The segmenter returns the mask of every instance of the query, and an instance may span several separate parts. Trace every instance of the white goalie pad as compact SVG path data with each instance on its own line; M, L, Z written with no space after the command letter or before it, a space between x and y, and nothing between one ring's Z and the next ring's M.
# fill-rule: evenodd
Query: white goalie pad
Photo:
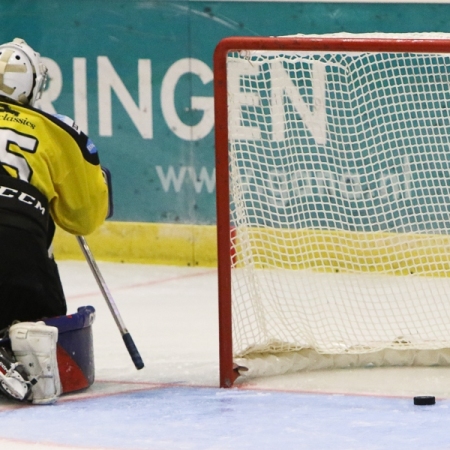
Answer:
M45 325L44 322L22 322L11 326L9 333L12 349L17 360L23 364L30 377L30 381L34 379L36 380L32 387L31 399L33 404L40 404L42 405L54 403L61 393L61 386L57 358L57 350L58 330L56 327Z

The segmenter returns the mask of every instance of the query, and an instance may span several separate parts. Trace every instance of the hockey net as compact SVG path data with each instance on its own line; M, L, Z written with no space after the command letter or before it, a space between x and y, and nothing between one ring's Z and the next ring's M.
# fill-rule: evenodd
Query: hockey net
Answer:
M246 367L248 376L272 375L305 369L397 365L446 365L450 363L450 70L450 35L436 34L400 35L336 35L265 38L226 38L216 47L214 64L215 93L221 385L230 386L235 379L234 365Z

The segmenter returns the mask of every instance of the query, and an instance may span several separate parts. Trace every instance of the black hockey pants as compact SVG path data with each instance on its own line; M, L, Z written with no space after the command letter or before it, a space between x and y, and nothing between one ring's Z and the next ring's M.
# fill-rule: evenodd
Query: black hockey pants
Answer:
M66 304L57 266L53 259L48 257L48 253L45 244L35 236L27 231L6 226L0 224L0 330L10 325L14 321L35 321L43 318L66 314Z

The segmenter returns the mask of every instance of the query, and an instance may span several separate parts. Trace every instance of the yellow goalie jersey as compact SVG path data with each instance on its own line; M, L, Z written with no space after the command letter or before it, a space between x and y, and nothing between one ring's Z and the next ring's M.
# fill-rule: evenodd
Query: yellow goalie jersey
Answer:
M78 129L72 120L64 116L54 116L30 107L10 102L0 101L0 162L10 175L29 183L38 189L48 200L51 215L56 224L68 232L77 235L86 235L92 232L102 224L107 216L108 202L108 189L101 170L97 149L87 136Z

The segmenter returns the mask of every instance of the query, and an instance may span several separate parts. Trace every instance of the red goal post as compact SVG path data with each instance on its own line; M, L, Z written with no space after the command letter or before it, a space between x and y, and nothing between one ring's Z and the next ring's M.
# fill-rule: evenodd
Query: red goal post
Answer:
M298 310L298 299L309 295L289 287L289 304L284 302L282 292L292 275L307 270L308 279L319 273L337 272L339 276L376 272L376 284L390 283L393 276L411 274L410 284L420 277L443 280L448 276L449 258L442 248L448 245L446 217L440 221L447 209L445 202L448 165L442 149L447 145L448 130L446 86L427 92L427 86L439 77L442 84L447 83L447 70L444 66L450 49L450 35L431 34L303 35L284 37L228 37L219 42L214 53L214 78L219 304L220 386L231 387L239 374L240 361L250 355L249 347L279 364L279 357L290 352L282 327L299 329L298 321L288 322L291 312L302 317L307 314ZM434 316L450 317L445 296L424 311L419 301L399 294L398 304L392 305L392 293L400 289L395 286L364 305L344 305L346 298L359 295L346 290L342 297L329 299L325 303L344 306L333 311L337 318L329 319L327 310L317 308L322 294L312 295L308 321L325 319L320 329L334 329L328 346L326 334L312 337L309 343L303 334L292 346L294 351L306 351L302 358L330 353L339 366L389 364L390 355L380 363L371 361L370 357L382 351L399 351L403 355L391 364L436 364L436 358L448 363L446 350L450 345L449 327ZM246 272L242 277L259 278L259 272L269 272L270 282L233 289L232 280L234 270ZM236 355L236 335L256 320L262 320L264 330L248 334L264 334L262 341L248 337ZM261 71L282 53L289 57L276 65L283 78L298 76L283 87ZM401 62L391 63L392 58L383 56L379 62L341 64L346 55L401 55ZM384 90L377 101L365 91L377 63L383 78L371 82L371 88ZM273 110L280 111L270 91L279 86L284 126L276 125ZM319 124L315 134L314 104L316 100L327 102L322 111L325 123ZM230 56L237 67L239 57L248 62L250 69L238 67L236 80L230 82ZM430 120L440 122L440 135L432 140L425 132ZM314 91L327 70L334 78L327 79L322 98L314 98ZM335 320L354 322L357 329L339 337L340 326ZM391 315L405 315L378 333L376 328L385 320L383 314L391 321ZM239 307L240 294L252 309L256 302L261 309L248 314ZM231 193L230 177L234 170L237 174L232 186L243 183L245 192ZM349 143L357 156L342 156L344 163L335 163L336 155L348 151ZM405 355L409 351L441 354L424 362L428 357ZM344 87L343 79L354 66L359 73ZM389 85L389 63L399 79L398 85ZM389 121L383 124L371 112L381 104L379 116L387 115ZM281 330L271 330L271 313L279 319ZM356 335L372 327L376 329L358 343ZM243 211L249 218L237 218L229 205ZM267 157L276 166L262 176L262 166L268 167ZM338 109L339 103L352 105L330 118L331 113ZM297 211L288 219L278 220L288 209ZM413 117L398 124L392 121L399 115ZM345 358L361 353L365 355L356 363ZM407 55L427 55L425 60L412 61ZM363 281L364 286L355 289L374 290L370 281ZM328 290L333 290L342 280L331 279ZM237 156L231 154L232 142L238 142ZM320 67L317 77L308 74L314 66ZM349 217L359 209L368 217ZM417 139L418 129L422 143L410 150ZM441 334L428 333L430 326L438 328ZM276 127L286 139L274 138ZM415 103L427 103L423 109L413 109ZM422 155L426 148L439 157ZM413 315L408 309L409 302L418 310ZM260 119L267 111L273 115L269 120ZM373 307L380 320L372 323ZM355 317L367 304L370 311ZM272 254L279 251L282 257L272 261ZM291 172L283 169L295 159ZM353 106L363 96L364 106ZM364 146L355 141L364 134ZM328 363L317 363L316 368L329 367ZM411 211L418 211L414 219L408 219ZM259 297L270 291L267 302ZM362 109L364 119L353 115ZM379 241L390 243L381 249ZM343 314L351 309L350 320ZM320 210L311 211L322 201ZM345 252L333 255L344 246ZM305 283L294 279L293 285ZM415 325L408 329L408 319ZM260 157L254 168L249 166ZM236 93L236 106L231 103ZM266 53L269 59L259 60ZM445 104L438 112L439 102ZM299 197L307 199L300 205ZM325 53L333 56L321 59ZM230 136L230 126L236 134ZM305 204L310 208L305 216Z

